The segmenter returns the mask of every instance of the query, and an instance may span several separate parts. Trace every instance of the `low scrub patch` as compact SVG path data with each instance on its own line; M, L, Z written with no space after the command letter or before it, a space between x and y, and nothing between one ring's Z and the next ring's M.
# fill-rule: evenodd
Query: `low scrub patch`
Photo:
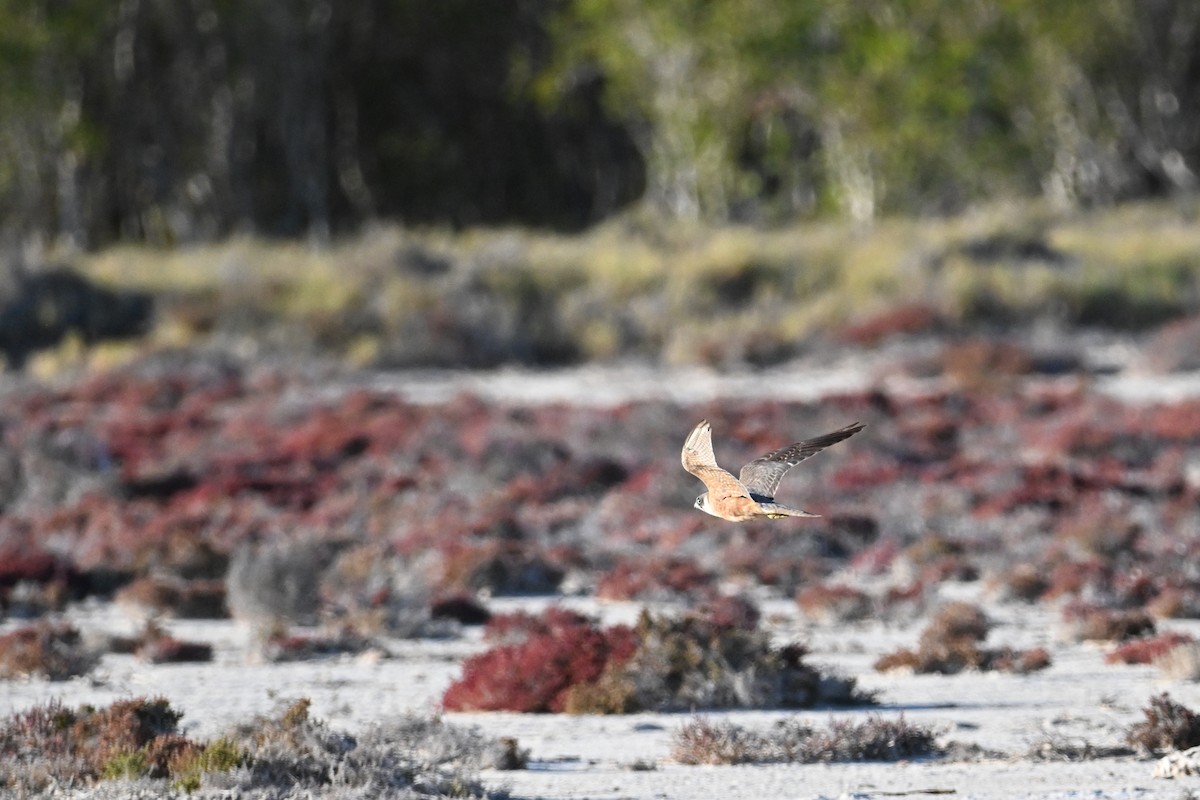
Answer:
M38 675L53 680L63 680L88 673L99 660L99 655L88 648L82 642L79 631L71 625L40 622L14 630L0 637L0 680L32 675Z
M258 717L209 742L194 741L177 732L181 714L162 698L137 698L99 709L88 706L69 708L53 702L0 720L0 796L28 796L56 787L113 786L98 797L173 796L181 790L195 797L354 797L475 798L492 797L476 777L480 767L521 768L529 757L514 739L490 740L475 730L446 724L440 718L406 717L380 725L355 738L335 731L309 714L309 700L301 699L272 714Z
M909 723L902 717L890 720L874 714L861 723L846 719L833 719L825 728L819 729L797 719L782 720L766 731L757 731L729 722L714 722L699 717L681 727L674 735L671 758L683 764L729 765L736 764L844 762L849 761L895 761L938 754L935 734L930 728Z
M1172 750L1185 750L1200 745L1200 715L1170 698L1169 694L1163 693L1150 699L1149 704L1143 710L1144 720L1130 726L1126 733L1126 742L1141 752L1156 753Z
M1181 645L1194 643L1194 636L1181 632L1167 632L1157 635L1125 642L1106 654L1105 661L1110 664L1149 664L1154 663L1173 650Z
M854 680L825 674L805 662L806 651L801 645L773 646L768 633L757 628L757 610L738 602L715 602L693 613L674 619L643 612L635 629L619 626L601 630L594 622L571 612L551 610L541 617L502 615L493 619L485 634L503 643L466 661L462 677L448 689L442 700L446 710L566 711L570 713L629 713L646 710L684 710L696 708L800 708L823 704L870 704L874 698L856 689Z
M20 791L37 791L55 782L69 784L101 778L168 778L183 768L203 750L202 746L180 735L176 726L182 715L163 698L139 698L117 702L101 710L90 706L69 708L54 701L0 721L0 763L0 786Z
M496 616L484 631L491 638L503 637L508 641L470 658L464 664L462 677L448 688L443 698L443 706L449 711L483 711L556 712L565 710L569 694L574 687L594 683L610 664L628 659L636 646L636 635L630 628L621 626L602 629L587 617L560 609L551 609L539 617L520 614Z
M908 668L917 673L953 674L968 669L1025 673L1043 669L1051 664L1049 653L1043 648L1020 650L1007 647L987 648L980 644L987 635L990 624L981 610L972 604L960 602L948 605L935 615L921 635L916 649L901 649L878 659L874 666L877 671Z

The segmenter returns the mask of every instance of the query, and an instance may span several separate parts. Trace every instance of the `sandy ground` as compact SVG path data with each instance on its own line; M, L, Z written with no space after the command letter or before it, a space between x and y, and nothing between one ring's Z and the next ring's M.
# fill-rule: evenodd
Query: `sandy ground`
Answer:
M1052 612L1013 605L988 607L997 624L988 639L989 645L1048 646L1055 662L1049 669L1027 676L972 673L949 676L879 675L869 665L882 653L913 644L925 620L901 624L824 625L805 620L792 602L770 601L763 608L780 640L802 639L811 645L813 662L858 677L863 687L878 690L882 704L876 709L804 711L801 715L821 726L832 717L903 714L910 721L937 726L943 740L977 744L1006 755L973 762L926 760L905 763L713 767L676 765L669 758L672 736L690 714L640 714L621 717L575 717L562 715L448 714L447 719L499 736L515 736L532 753L529 770L484 773L486 785L507 788L518 798L723 798L727 800L834 797L943 796L970 798L1180 798L1200 789L1200 779L1152 779L1154 760L1125 758L1070 762L1033 761L1026 753L1044 739L1097 746L1116 745L1152 695L1165 690L1191 708L1200 705L1200 684L1163 682L1154 668L1106 665L1101 647L1058 641ZM276 708L281 701L310 697L315 715L350 733L398 714L435 712L443 689L457 676L462 658L483 647L476 631L459 640L390 641L390 658L368 656L279 665L247 663L245 629L233 622L167 621L168 628L180 637L211 642L217 647L214 664L148 666L129 656L107 656L92 676L58 683L35 680L0 683L0 713L7 714L56 697L67 704L102 703L129 696L163 695L185 713L185 731L199 737L216 736L230 724ZM127 632L135 625L112 605L93 604L71 611L84 630ZM562 603L601 615L606 622L632 621L640 605L566 599ZM793 711L713 712L707 715L762 729ZM551 599L497 600L497 609L544 607ZM1166 627L1200 634L1200 623L1178 623Z

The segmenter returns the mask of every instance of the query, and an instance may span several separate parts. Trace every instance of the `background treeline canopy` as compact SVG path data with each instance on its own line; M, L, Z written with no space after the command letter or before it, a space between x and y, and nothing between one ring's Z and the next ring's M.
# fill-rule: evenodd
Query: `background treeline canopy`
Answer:
M1066 206L1193 191L1200 154L1200 4L1192 0L682 0L288 0L0 0L0 236L11 241L34 235L94 246L118 239L166 242L210 239L236 232L322 236L378 217L456 225L513 223L568 229L583 227L640 200L674 217L767 222L820 213L865 219L884 213L941 213L996 196L1046 196Z

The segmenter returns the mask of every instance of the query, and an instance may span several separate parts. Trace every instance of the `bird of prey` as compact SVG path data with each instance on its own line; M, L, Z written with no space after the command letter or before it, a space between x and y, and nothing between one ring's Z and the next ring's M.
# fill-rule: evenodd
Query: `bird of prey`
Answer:
M828 434L780 448L748 463L741 468L738 479L717 465L712 445L710 423L703 419L691 432L684 443L681 458L684 469L701 480L709 490L696 497L695 508L722 519L738 522L757 518L812 517L821 516L775 502L774 496L782 478L791 468L822 450L855 434L865 427L858 422Z

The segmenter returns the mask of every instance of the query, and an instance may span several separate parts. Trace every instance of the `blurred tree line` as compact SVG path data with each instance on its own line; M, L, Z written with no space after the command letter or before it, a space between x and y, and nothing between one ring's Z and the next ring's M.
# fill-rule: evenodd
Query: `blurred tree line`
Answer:
M1193 0L873 0L851 3L828 0L364 0L0 0L0 235L10 240L36 235L93 247L118 238L162 242L209 239L240 231L321 237L377 217L458 225L516 223L567 229L584 227L640 199L675 217L777 221L800 215L837 214L864 220L881 213L939 213L988 197L1045 195L1067 206L1194 191L1200 154L1200 4Z

